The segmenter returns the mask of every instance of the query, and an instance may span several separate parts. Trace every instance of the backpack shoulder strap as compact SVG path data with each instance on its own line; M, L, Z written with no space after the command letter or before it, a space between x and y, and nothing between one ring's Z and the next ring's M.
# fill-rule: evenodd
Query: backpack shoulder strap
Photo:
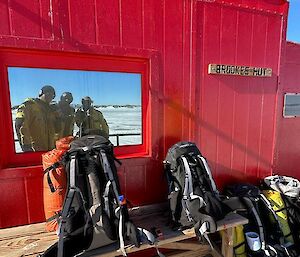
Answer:
M100 152L101 158L102 160L104 173L106 174L113 188L114 193L117 201L119 205L119 189L116 183L112 169L107 157L105 150L101 149Z
M120 199L119 189L115 180L113 172L110 164L107 157L105 150L101 149L100 150L100 154L102 161L103 169L108 179L108 180L105 191L104 199L105 203L108 203L108 197L109 187L112 186L112 187L116 201L118 205L117 209L116 210L119 214L119 226L118 230L120 243L120 249L123 255L127 256L125 249L125 244L123 236L124 234L124 230L123 232L125 222L121 204ZM105 206L106 211L110 207L106 206Z
M198 199L200 201L199 206L201 207L205 205L204 199L201 197L193 193L193 183L191 171L187 160L186 157L182 156L181 159L182 161L185 174L184 190L183 191L182 205L189 221L191 221L193 220L190 213L188 206L187 201L192 200Z
M62 213L61 221L59 227L59 231L58 250L57 257L63 257L64 249L64 244L63 240L65 232L65 228L67 217L69 212L75 195L76 189L76 183L75 185L76 180L76 176L75 172L76 166L76 155L71 155L70 166L69 185L69 189L66 195L65 201L63 206Z
M64 243L65 229L66 223L68 219L70 209L74 199L76 195L76 193L83 203L85 202L83 195L80 189L77 187L76 182L76 172L78 165L77 161L78 163L77 154L75 153L70 155L69 179L69 184L64 203L63 208L61 212L62 213L60 219L59 231L58 250L57 257L63 257L64 253ZM83 205L84 211L87 215L89 213L85 207L84 203ZM88 222L87 220L84 230L85 231L86 231Z
M184 197L188 197L190 200L199 199L200 203L200 207L205 205L203 198L193 193L193 180L191 171L187 160L186 157L182 156L181 158L183 163L185 174L185 181L184 194L183 192Z
M214 179L213 179L211 171L206 160L203 156L199 155L197 155L198 161L200 161L203 165L205 169L207 175L208 175L210 181L209 185L210 184L212 191L215 195L219 197L219 191L217 189Z

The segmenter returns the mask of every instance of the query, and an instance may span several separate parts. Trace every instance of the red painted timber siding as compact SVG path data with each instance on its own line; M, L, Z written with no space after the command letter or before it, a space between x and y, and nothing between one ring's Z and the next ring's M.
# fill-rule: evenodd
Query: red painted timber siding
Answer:
M300 117L292 118L283 118L283 102L285 93L300 93L300 45L295 43L287 42L285 52L286 50L286 57L283 62L282 73L279 86L278 99L278 109L277 136L274 166L274 174L289 175L300 179L299 165L300 157L300 146L299 141L300 121Z
M154 203L166 199L166 191L162 168L162 161L168 148L179 140L188 140L195 141L211 166L219 186L233 180L255 181L259 178L271 173L273 162L277 84L282 41L288 4L281 0L228 0L224 1L168 0L137 0L123 1L119 0L59 1L38 0L34 2L26 0L0 1L0 48L10 50L14 49L39 50L50 55L54 53L63 56L69 53L145 59L149 61L149 89L150 99L149 106L150 118L148 131L149 143L149 156L125 159L119 171L122 188L126 196L134 205ZM0 118L0 130L4 132L0 136L0 205L5 208L0 208L0 227L5 227L42 221L44 217L42 211L42 190L41 185L42 171L40 166L22 168L18 167L9 168L6 156L7 138L11 132L2 113L9 111L9 95L0 90L1 107ZM274 75L270 78L259 78L213 75L207 75L208 63L215 63L271 67ZM1 87L7 88L3 74L0 74Z

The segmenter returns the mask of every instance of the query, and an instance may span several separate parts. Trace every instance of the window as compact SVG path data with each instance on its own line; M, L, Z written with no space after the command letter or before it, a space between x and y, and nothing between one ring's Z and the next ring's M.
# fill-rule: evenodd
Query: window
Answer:
M115 146L115 154L120 158L147 156L150 152L150 126L151 122L149 100L149 59L143 58L137 58L91 55L67 53L54 53L35 51L15 50L9 51L0 49L0 64L1 70L0 77L3 86L0 93L2 108L0 115L0 128L3 132L2 143L5 147L5 151L0 153L6 161L6 167L26 166L40 164L42 153L52 148L53 140L71 134L108 134L110 140ZM73 111L68 132L64 133L62 128L68 123L66 117L62 115L58 105L62 98L68 98L70 92L72 100L68 100ZM83 102L89 98L93 111L83 107ZM31 116L28 123L24 125L25 116ZM49 91L49 85L53 88L55 92ZM43 101L41 106L35 103ZM29 109L37 108L36 112ZM46 94L49 99L45 102ZM107 122L108 129L104 130ZM41 144L38 139L43 139ZM41 112L44 114L34 115ZM44 145L43 141L47 141Z
M284 97L284 101L283 116L286 118L300 117L300 94L298 93L286 93Z
M8 74L10 91L15 147L16 153L31 151L47 151L53 149L55 140L66 136L93 133L103 135L111 140L114 145L142 145L141 92L141 74L135 73L106 72L94 71L51 69L8 67ZM27 89L22 91L21 87Z

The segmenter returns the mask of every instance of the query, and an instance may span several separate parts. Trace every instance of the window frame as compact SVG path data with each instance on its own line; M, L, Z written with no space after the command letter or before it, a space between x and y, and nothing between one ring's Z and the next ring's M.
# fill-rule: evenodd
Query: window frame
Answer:
M123 57L100 55L96 55L77 53L56 52L30 51L11 50L11 51L0 49L0 71L1 69L0 80L4 83L1 86L0 99L3 104L1 108L0 127L4 134L0 139L6 147L1 147L1 154L5 160L6 167L17 167L35 165L41 165L41 155L45 152L16 153L14 145L13 126L11 115L10 89L8 77L8 67L37 68L53 69L76 70L93 71L116 72L137 73L141 74L141 98L142 120L142 144L138 145L126 145L115 147L115 155L119 158L128 158L148 156L150 152L149 136L150 130L150 114L148 110L150 110L149 83L149 61L147 58Z
M300 117L300 113L299 115L287 115L285 114L286 110L286 105L287 97L290 96L299 96L300 98L300 93L296 93L286 92L283 97L284 97L283 102L283 114L282 112L283 118L298 118Z

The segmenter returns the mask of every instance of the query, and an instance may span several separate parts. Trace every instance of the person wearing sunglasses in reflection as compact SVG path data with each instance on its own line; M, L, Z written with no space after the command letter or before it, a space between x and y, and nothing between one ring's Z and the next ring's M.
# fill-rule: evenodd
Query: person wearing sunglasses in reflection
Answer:
M93 103L92 99L88 96L87 96L83 98L82 99L82 106L76 112L75 117L75 121L77 125L79 128L79 136L94 134L100 135L106 138L110 137L109 136L109 128L107 123L102 113L98 110L96 110L92 104Z
M58 115L58 121L60 126L59 131L59 138L61 138L73 135L74 126L75 118L75 110L70 104L72 103L73 99L72 93L68 92L63 92L60 98L60 101L56 104L56 108Z
M24 152L33 151L47 151L53 149L55 145L55 141L58 139L57 134L57 113L54 107L50 105L51 101L55 98L55 91L53 87L49 85L45 85L40 90L38 98L27 98L24 103L19 106L17 112L16 116L15 127L20 144L21 147Z

